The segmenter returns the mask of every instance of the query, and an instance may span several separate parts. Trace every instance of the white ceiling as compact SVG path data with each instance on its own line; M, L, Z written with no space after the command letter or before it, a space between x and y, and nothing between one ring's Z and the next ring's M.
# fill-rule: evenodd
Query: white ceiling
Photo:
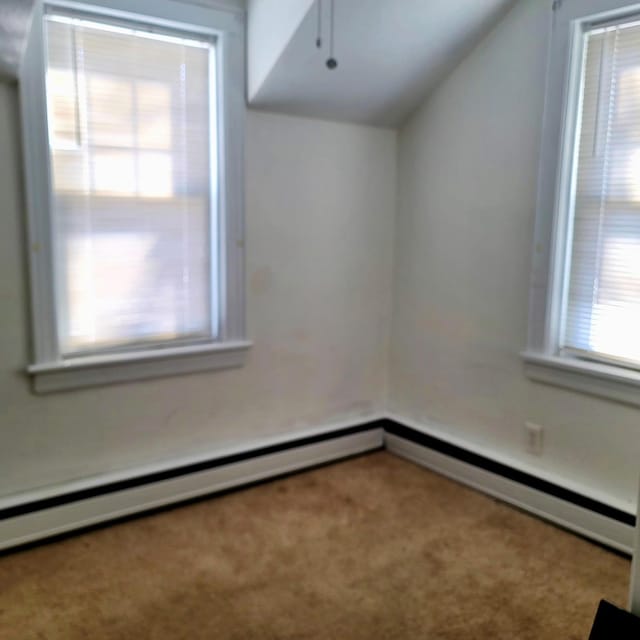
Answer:
M280 112L393 127L402 123L429 91L479 40L516 0L334 0L336 9L335 54L339 64L335 71L326 69L328 12L330 0L323 0L325 46L320 51L315 47L317 14L317 4L311 0L268 0L249 0L249 77L257 61L264 67L264 59L268 60L266 69L259 68L258 81L250 87L249 101L251 105ZM16 78L29 24L33 0L0 0L0 78ZM244 0L182 0L212 6L244 7ZM263 34L271 32L267 40L275 55L266 57ZM284 20L280 5L296 16L296 20ZM283 22L288 29L278 29L277 21ZM300 18L291 9L299 6ZM277 35L283 42L271 42Z
M249 104L262 108L294 114L394 127L399 125L418 105L433 86L472 49L515 0L335 0L335 53L339 67L333 71L326 69L327 48L318 51L315 45L317 26L317 3L313 4L260 86L253 89ZM329 0L323 1L326 43Z
M312 6L315 0L248 0L247 33L247 91L249 98L253 97L271 71Z

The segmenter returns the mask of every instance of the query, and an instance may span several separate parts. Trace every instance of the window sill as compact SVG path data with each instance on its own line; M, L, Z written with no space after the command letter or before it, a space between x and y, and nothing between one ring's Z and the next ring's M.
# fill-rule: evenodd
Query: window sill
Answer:
M636 406L640 406L640 372L610 365L580 360L576 358L555 356L529 351L521 354L525 364L525 374L532 380L566 388Z
M242 366L251 343L247 341L235 341L231 342L144 351L133 354L120 354L80 357L65 361L37 364L28 367L28 372L33 379L35 393L43 393L145 379Z

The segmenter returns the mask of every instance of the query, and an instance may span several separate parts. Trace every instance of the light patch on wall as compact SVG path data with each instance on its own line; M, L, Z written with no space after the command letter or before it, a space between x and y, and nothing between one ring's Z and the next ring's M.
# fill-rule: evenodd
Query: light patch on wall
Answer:
M255 294L259 294L266 293L271 288L273 279L273 273L271 267L267 266L263 266L254 270L251 275L250 280L250 285L251 291Z

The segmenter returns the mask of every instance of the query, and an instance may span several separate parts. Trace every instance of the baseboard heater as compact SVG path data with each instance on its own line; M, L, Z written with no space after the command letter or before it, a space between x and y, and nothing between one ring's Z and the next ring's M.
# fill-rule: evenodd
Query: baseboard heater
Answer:
M634 530L636 519L634 515L566 488L460 447L394 420L387 420L385 424L385 446L390 452L522 509L595 541L628 554L633 553L634 541Z
M54 494L34 499L17 498L11 503L0 503L0 550L17 547L130 516L137 513L146 512L316 466L383 447L383 420L376 420L350 427L329 430L302 438L292 439L231 454L152 470L145 473L108 482L96 482L68 490L60 489Z
M355 425L329 429L307 436L255 447L236 453L147 470L137 474L108 481L81 482L40 495L18 496L0 501L0 550L13 548L116 520L265 480L333 461L386 447L390 452L605 545L629 554L633 551L635 519L634 515L445 441L394 419L382 418Z

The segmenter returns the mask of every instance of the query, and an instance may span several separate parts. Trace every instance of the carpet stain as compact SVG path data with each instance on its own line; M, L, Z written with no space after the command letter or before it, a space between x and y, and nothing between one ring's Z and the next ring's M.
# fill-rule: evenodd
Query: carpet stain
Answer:
M186 639L246 640L395 639L586 640L600 598L625 605L630 561L571 534L389 454L378 452L262 485L83 534L0 558L0 639L5 640L161 640Z

